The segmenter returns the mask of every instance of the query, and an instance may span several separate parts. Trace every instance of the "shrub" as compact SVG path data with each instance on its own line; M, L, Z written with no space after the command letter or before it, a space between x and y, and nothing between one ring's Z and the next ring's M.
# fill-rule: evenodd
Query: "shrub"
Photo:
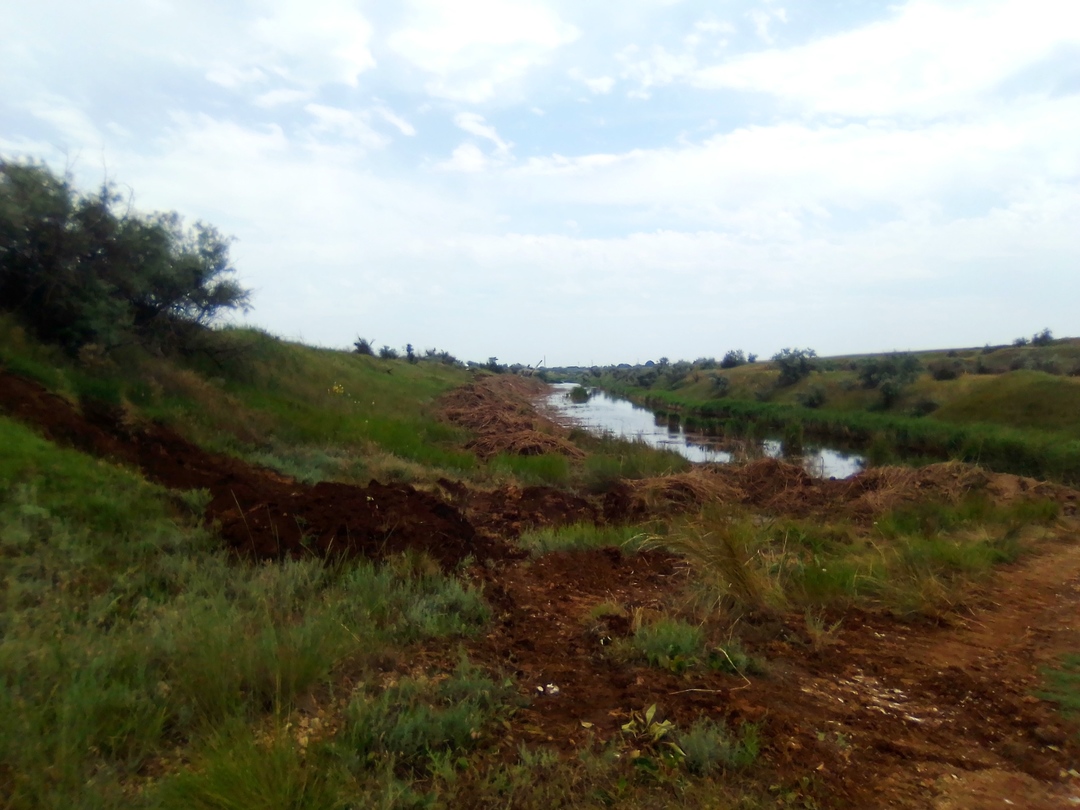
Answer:
M724 397L729 393L730 387L730 381L727 376L717 375L712 378L712 393L717 397Z
M578 385L569 392L568 396L571 401L578 404L588 403L590 396L589 390L583 386Z
M392 360L399 359L399 353L394 349L387 345L384 345L379 351L379 357L383 359Z
M721 361L720 367L724 369L730 369L747 363L748 361L742 349L737 350L730 350L726 352Z
M814 409L821 407L826 401L826 394L824 389L819 386L812 386L805 392L799 393L796 398L798 403L804 407Z
M371 341L365 338L358 337L354 344L354 352L360 355L371 356L374 354Z
M793 385L810 374L815 368L813 361L817 353L811 349L797 349L785 348L773 356L772 360L777 363L780 373L778 384L783 387Z
M1048 327L1043 330L1035 334L1031 340L1031 345L1036 346L1045 346L1050 345L1053 341L1053 336L1051 331Z
M937 362L931 364L928 368L933 379L939 381L945 381L957 379L962 374L962 369L957 362Z

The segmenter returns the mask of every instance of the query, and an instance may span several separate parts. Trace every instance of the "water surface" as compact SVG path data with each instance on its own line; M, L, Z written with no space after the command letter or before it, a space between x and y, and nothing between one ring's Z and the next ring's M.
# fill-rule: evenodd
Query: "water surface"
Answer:
M758 442L735 442L740 446L737 452L719 447L722 440L708 435L686 431L680 423L657 418L651 410L597 389L591 389L589 402L577 403L570 401L569 393L577 386L572 383L557 383L547 399L547 405L561 416L595 433L605 433L629 439L639 439L654 447L678 452L692 462L732 463L756 456L785 457L780 439L768 439ZM800 464L812 475L819 477L846 478L859 472L866 465L863 457L832 448L806 444L801 456L786 459Z

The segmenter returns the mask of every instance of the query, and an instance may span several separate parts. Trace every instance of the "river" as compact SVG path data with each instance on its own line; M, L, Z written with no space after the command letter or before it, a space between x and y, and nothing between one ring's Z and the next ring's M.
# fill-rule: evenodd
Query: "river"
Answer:
M780 439L767 439L760 441L725 439L687 431L679 424L657 419L651 410L592 388L588 402L578 403L571 401L569 394L577 385L572 383L556 383L547 399L547 405L567 421L596 433L606 433L629 439L639 439L654 447L672 450L697 463L732 463L763 456L778 458L785 457ZM850 477L864 468L865 458L833 448L805 444L802 455L785 459L800 464L813 476L838 479Z

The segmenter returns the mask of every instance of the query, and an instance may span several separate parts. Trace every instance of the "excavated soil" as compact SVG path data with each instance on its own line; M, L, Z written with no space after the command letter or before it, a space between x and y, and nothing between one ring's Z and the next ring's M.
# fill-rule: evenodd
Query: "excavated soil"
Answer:
M758 724L764 745L757 775L791 800L786 806L842 808L1064 808L1080 804L1080 751L1076 725L1061 720L1051 705L1033 696L1040 683L1039 669L1080 645L1080 544L1058 542L1045 547L1041 556L1003 571L985 608L945 626L909 625L881 615L851 612L829 643L815 648L799 615L759 619L742 627L744 645L764 662L765 673L742 677L696 667L681 674L618 663L610 653L610 642L630 633L630 615L667 607L687 576L678 560L655 551L626 557L617 549L556 553L490 575L485 592L498 614L494 630L469 646L471 656L515 676L532 702L515 716L507 744L540 743L567 751L619 737L630 712L657 704L661 716L686 727L702 716L737 726L749 721ZM623 615L592 617L591 611L603 602L623 606Z
M136 466L151 480L174 489L207 489L211 496L205 519L219 524L221 537L236 551L267 559L309 554L381 557L410 548L422 549L448 567L471 555L478 560L514 558L521 555L503 542L480 533L458 509L439 498L405 485L383 485L373 481L367 488L326 482L311 487L227 456L207 452L161 425L131 421L121 411L88 405L80 409L29 380L5 373L0 376L0 410L34 425L49 439Z
M538 379L509 375L485 375L478 377L471 383L446 393L439 401L443 418L472 432L475 437L465 446L484 459L503 453L514 455L536 455L555 453L574 458L584 457L583 451L568 440L569 431L538 413L532 402L549 387Z

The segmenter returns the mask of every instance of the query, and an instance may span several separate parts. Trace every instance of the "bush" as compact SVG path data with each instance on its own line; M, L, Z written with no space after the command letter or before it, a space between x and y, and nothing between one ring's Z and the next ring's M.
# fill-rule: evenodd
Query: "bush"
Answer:
M777 363L780 373L778 384L783 387L793 385L810 374L815 368L813 361L817 353L811 349L795 349L785 348L773 356L772 360Z
M399 353L394 349L387 345L384 345L379 351L379 357L388 360L394 360L399 359Z
M724 369L730 369L747 363L748 362L742 349L738 350L730 350L726 352L721 361L720 367Z
M712 378L712 392L715 397L724 397L729 393L730 387L730 380L725 376L721 375L717 375Z
M68 177L58 177L43 165L0 160L0 309L16 314L40 339L58 344L73 355L85 344L93 343L109 349L134 340L166 349L188 347L198 327L211 323L223 310L248 308L250 294L231 277L234 271L229 258L229 239L202 221L187 229L178 213L142 215L123 208L124 198L108 185L92 196L76 192Z
M826 394L824 389L819 386L812 386L805 392L799 393L796 397L797 402L804 407L814 409L821 407L826 401Z
M365 338L358 337L354 344L354 352L359 355L372 356L374 353L372 347L371 341Z
M1031 345L1036 346L1045 346L1050 345L1053 341L1053 336L1050 328L1046 328L1033 336L1031 340Z
M954 362L936 362L929 366L930 373L933 379L937 381L945 381L957 379L962 373L962 369L958 363Z

